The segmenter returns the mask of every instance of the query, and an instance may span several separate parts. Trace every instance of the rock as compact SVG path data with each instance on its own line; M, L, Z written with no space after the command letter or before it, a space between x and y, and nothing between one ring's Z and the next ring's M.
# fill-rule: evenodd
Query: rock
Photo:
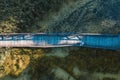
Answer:
M7 75L8 74L15 76L17 76L29 65L30 61L30 57L27 55L20 55L18 56L17 54L15 58L15 55L11 55L9 56L5 59L5 60L3 65L5 70L4 73L5 74ZM14 56L14 57L13 58L13 56Z
M53 50L45 55L48 56L52 56L61 57L65 57L69 55L68 50L67 49L55 48L56 49L51 49Z
M71 75L61 68L58 67L52 70L52 71L54 74L56 79L65 80L77 80L73 77L71 76L73 75Z
M15 66L17 69L16 71L13 67L13 71L9 74L15 75L13 76L18 76L26 67L27 69L28 64L29 66L30 61L30 57L27 55L21 55L21 57L20 55L18 59L16 59L16 64L15 64L11 66ZM23 60L24 60L24 61L23 62ZM17 61L18 61L18 62L17 63Z
M73 74L77 77L81 75L80 73L81 73L78 67L76 65L73 69Z

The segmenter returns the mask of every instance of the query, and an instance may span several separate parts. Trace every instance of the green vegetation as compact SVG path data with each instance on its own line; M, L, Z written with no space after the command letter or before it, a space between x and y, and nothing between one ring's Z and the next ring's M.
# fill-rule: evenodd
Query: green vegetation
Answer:
M106 33L119 33L119 25L120 27L119 20L120 16L119 15L119 1L111 1L107 0L105 1L99 0L101 1L89 0L0 0L0 31L1 33L10 32L23 32L21 33L30 32L43 32L51 30L49 31L52 32L72 32L87 32ZM54 24L50 24L53 22L50 22L44 23L44 21L48 20L50 16L53 20L52 16L58 20L52 21L56 23ZM61 9L66 6L69 6L68 8L69 9L61 10ZM46 24L51 26L42 25L40 24ZM58 14L58 13L62 13L63 14ZM69 5L74 5L72 6ZM59 26L59 30L58 28Z
M49 16L50 13L53 13L58 12L63 4L66 3L66 4L70 2L68 1L75 1L73 0L0 0L0 14L1 12L0 17L0 32L4 33L7 32L24 32L22 33L27 32L44 32L46 28L42 28L44 27L37 24L37 23L45 19Z

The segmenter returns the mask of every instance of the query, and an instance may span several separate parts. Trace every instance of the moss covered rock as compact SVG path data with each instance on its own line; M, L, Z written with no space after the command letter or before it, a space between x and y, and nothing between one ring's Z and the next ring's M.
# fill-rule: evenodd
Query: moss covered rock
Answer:
M5 70L4 73L7 74L14 75L12 76L17 76L29 65L30 61L30 57L27 55L14 55L7 57L4 64L3 65Z

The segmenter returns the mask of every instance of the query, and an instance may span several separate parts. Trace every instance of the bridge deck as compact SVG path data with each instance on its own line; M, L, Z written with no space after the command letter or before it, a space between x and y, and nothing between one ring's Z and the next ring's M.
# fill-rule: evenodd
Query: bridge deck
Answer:
M78 46L91 47L96 48L113 49L120 49L120 34L103 34L105 35L97 34L62 34L58 33L60 34L56 34L50 33L52 34L42 33L33 34L29 33L13 33L9 34L0 34L0 47L44 47L42 48L49 47L55 47L72 46Z

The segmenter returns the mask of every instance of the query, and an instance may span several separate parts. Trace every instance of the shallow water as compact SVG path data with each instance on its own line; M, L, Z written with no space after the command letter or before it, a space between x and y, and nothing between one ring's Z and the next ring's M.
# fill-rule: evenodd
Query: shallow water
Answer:
M32 65L31 65L24 70L19 76L15 77L13 77L9 75L5 76L2 80L39 80L37 79L42 80L120 80L120 73L116 73L102 72L95 72L97 71L92 72L88 70L86 70L83 68L91 64L84 63L85 61L83 60L88 60L86 59L90 58L94 60L95 55L97 54L101 57L97 57L100 58L107 56L106 57L106 59L110 59L108 58L107 57L115 57L115 59L116 61L119 56L120 55L114 52L112 52L116 55L114 55L110 53L110 55L108 54L103 55L102 53L95 53L92 52L95 52L92 48L91 51L86 51L90 53L87 53L84 51L88 50L90 50L88 49L83 49L71 47L72 48L68 47L69 48L52 48L49 52L45 53L45 56L36 63ZM29 73L29 72L33 66L34 65L35 65L38 64L38 66L36 69L37 73L33 73L41 76L36 76L34 77L32 73ZM78 59L80 55L80 61L79 63ZM43 71L39 72L42 68L43 68ZM71 51L71 50L75 50L75 51ZM111 51L107 51L105 52L109 52ZM41 65L43 66L39 66L39 64ZM93 64L90 66L94 66ZM76 50L78 52L75 52ZM111 62L108 63L111 64ZM49 70L48 72L46 71ZM105 78L107 79L102 79ZM99 59L101 60L103 59ZM98 64L97 62L96 64ZM95 66L94 68L96 68ZM81 54L78 54L79 53ZM82 61L84 62L81 62ZM92 70L92 67L91 68Z

